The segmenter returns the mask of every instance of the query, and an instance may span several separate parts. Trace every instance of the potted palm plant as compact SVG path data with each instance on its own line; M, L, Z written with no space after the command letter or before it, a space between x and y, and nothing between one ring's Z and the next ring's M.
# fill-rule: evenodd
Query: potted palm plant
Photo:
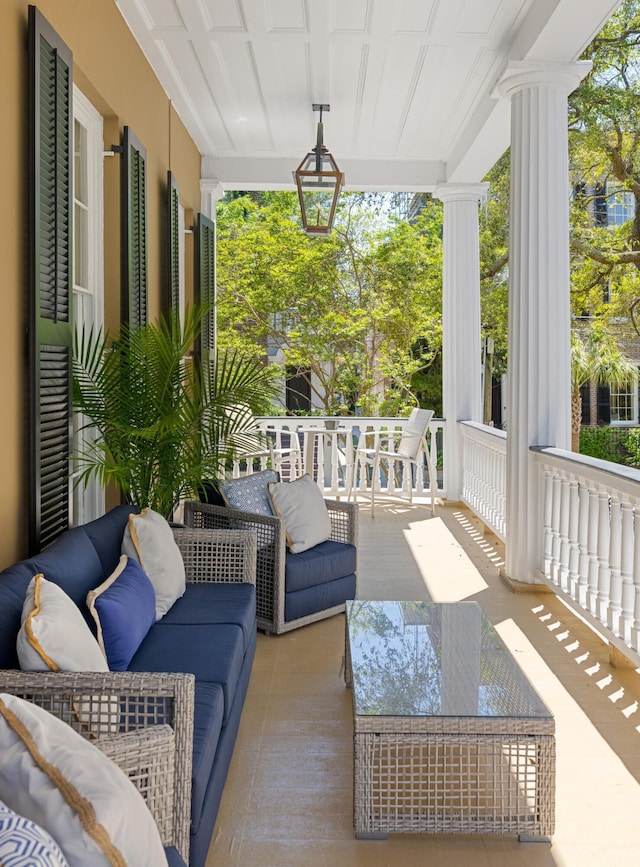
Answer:
M209 376L193 355L207 310L196 306L187 308L182 319L175 313L133 330L123 326L116 337L96 331L75 334L73 384L74 410L79 413L85 430L93 432L73 458L80 466L80 482L95 474L103 484L117 484L127 502L155 510L170 520L179 501L193 496L203 481L223 477L227 462L242 451L253 451L261 443L252 416L270 413L276 393L269 367L237 352L219 354Z

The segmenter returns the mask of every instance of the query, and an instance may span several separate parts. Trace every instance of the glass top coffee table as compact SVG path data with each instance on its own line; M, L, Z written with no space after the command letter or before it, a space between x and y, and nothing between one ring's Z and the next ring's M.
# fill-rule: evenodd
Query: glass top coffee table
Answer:
M521 840L548 840L554 829L555 795L555 728L554 719L477 603L376 602L359 600L347 602L345 680L352 688L354 728L354 824L357 837L384 838L390 833L445 833L518 834Z

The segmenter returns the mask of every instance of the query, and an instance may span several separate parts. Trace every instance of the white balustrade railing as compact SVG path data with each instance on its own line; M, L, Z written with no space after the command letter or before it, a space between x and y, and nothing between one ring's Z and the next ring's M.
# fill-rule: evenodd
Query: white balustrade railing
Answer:
M538 469L543 507L543 522L540 570L541 578L582 611L589 622L598 627L622 649L629 648L635 655L640 654L640 471L556 449L532 449L531 456Z
M473 422L460 422L463 444L463 487L462 500L504 543L506 536L506 433L499 429Z
M337 495L346 493L352 485L356 491L365 490L368 483L363 470L357 479L353 479L354 454L360 437L365 432L371 435L366 443L375 448L382 437L386 450L393 450L399 438L385 436L390 432L401 431L406 423L406 419L390 417L342 417L320 416L295 417L273 416L258 419L259 426L268 432L274 449L288 446L290 435L297 436L302 453L304 469L314 477L327 493ZM442 468L444 420L432 419L430 426L429 448L433 467ZM414 496L419 498L428 494L430 483L425 456L422 466L411 480ZM390 494L399 492L395 477L391 474L381 489ZM246 461L235 461L232 473L235 478L247 472ZM437 496L445 496L441 479L435 479ZM265 454L258 462L263 469L268 465L269 457ZM401 486L405 488L409 481L409 477L403 478Z
M640 471L552 448L531 448L528 456L538 474L541 518L538 575L614 645L640 663ZM298 438L305 471L310 472L326 492L335 495L346 494L352 481L357 491L365 489L368 479L351 479L354 451L361 433L370 432L373 446L383 439L385 450L395 442L388 432L402 430L406 419L375 417L308 417L268 417L259 420L271 433L274 448L287 447L290 434ZM463 444L463 501L499 538L508 544L506 510L506 432L477 423L460 422ZM446 499L446 485L442 482L443 454L446 459L445 422L437 418L430 423L430 446L433 465L438 467L437 495ZM429 482L426 466L412 481L414 495L427 494ZM394 478L389 478L385 490L390 493L396 491ZM236 464L234 476L247 471ZM268 457L264 457L261 465L266 468Z

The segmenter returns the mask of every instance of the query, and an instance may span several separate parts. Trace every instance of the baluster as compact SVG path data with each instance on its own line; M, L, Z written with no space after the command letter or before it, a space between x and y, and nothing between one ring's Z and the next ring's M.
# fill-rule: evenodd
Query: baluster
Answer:
M588 598L588 575L589 565L588 542L589 510L589 492L587 487L584 483L580 483L579 487L578 546L579 551L578 562L578 577L577 600L580 606L586 609L589 609Z
M329 434L330 451L331 459L331 470L330 489L333 493L338 491L338 434Z
M620 633L626 643L631 646L631 640L633 625L633 615L635 591L633 581L634 549L634 510L630 502L625 501L621 503L622 515L621 527L622 531L621 538L621 604L622 610L620 628Z
M611 498L610 505L610 535L609 554L610 576L609 604L607 614L607 625L614 635L619 636L622 607L622 584L621 567L622 521L621 502L616 498Z
M634 510L634 564L633 573L634 595L633 622L633 632L631 642L631 646L638 652L640 652L640 511L636 507Z
M555 472L552 481L552 509L551 524L552 544L550 578L555 584L559 584L560 548L560 537L559 533L560 521L561 493L561 478Z
M597 490L589 488L589 496L588 539L587 544L588 560L588 609L592 615L597 616L598 582L598 529L599 499Z
M576 479L572 478L569 483L569 527L568 531L569 547L568 578L568 591L573 599L577 599L577 590L579 578L578 566L579 562L579 486Z
M569 531L570 509L570 486L569 481L565 475L561 479L560 506L559 537L559 565L558 582L560 587L565 591L569 590L568 574L569 572Z
M552 514L553 504L553 475L551 469L545 468L544 473L544 506L543 529L543 573L547 578L551 579L552 575L551 568L553 549Z
M611 572L609 559L610 555L610 532L611 528L610 519L609 494L605 491L600 491L598 497L598 528L597 551L598 571L596 615L603 624L607 624L610 599L610 590Z

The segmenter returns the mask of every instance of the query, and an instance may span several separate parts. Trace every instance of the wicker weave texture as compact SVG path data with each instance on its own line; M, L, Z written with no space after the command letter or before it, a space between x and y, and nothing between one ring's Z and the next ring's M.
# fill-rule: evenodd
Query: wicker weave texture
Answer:
M219 506L191 501L184 505L184 520L188 527L199 529L251 530L257 544L256 583L256 596L258 628L268 633L280 634L345 611L343 604L291 621L285 621L285 570L286 538L283 521L277 517L264 516ZM358 509L357 504L331 500L325 500L331 523L331 539L356 546L358 542Z
M183 529L174 529L174 538L184 560L186 580L191 583L216 582L243 582L255 584L256 542L255 534L249 531L227 530Z
M131 731L140 733L150 727L169 725L173 731L175 742L175 765L173 811L173 833L176 847L187 862L189 849L195 677L189 674L114 672L29 672L17 670L0 670L0 691L19 696L40 706L66 722L86 738L94 740L109 734L120 734Z
M553 834L555 805L555 740L553 736L525 736L496 733L492 735L437 734L413 735L399 731L393 734L357 733L354 740L354 824L357 837L399 832L412 833L518 834L544 836Z
M162 841L165 846L176 846L178 842L174 825L175 769L175 736L169 725L151 727L103 737L96 740L96 746L124 771L143 796L159 830Z

